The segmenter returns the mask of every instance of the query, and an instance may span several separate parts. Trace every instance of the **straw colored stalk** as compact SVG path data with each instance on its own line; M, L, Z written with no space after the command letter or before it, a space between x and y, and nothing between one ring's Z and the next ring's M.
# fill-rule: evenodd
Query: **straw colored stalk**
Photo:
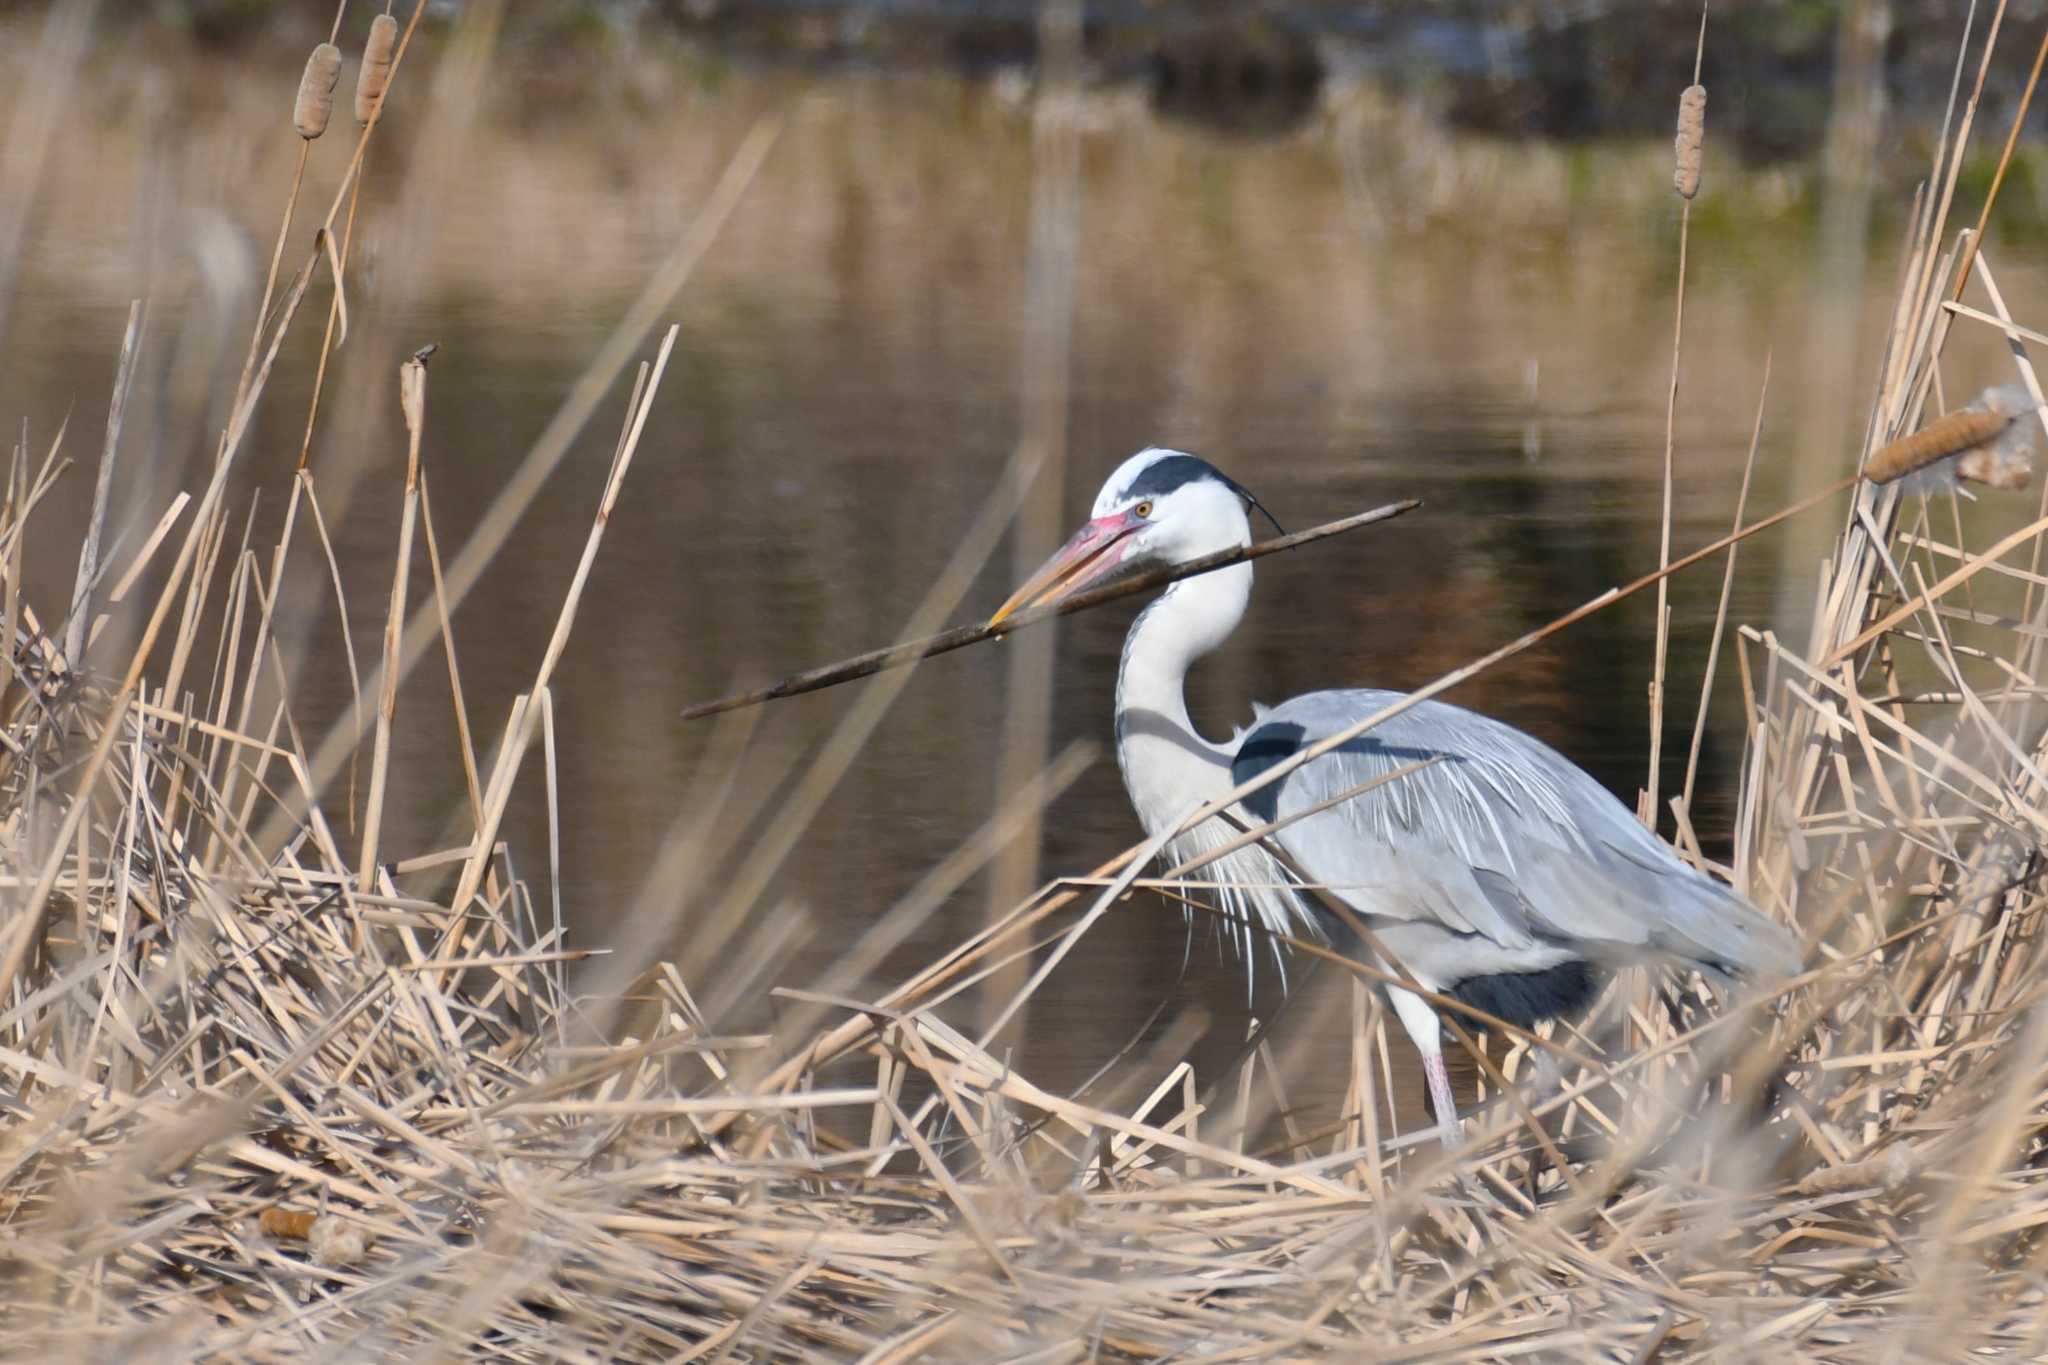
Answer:
M284 242L289 230L312 141L322 134L331 119L333 94L338 82L342 54L334 42L346 13L347 0L338 0L328 41L315 47L302 76L293 121L301 139L292 188L273 255L251 345L251 360L267 308ZM235 729L248 731L265 647L270 637L276 593L267 596L259 617L249 673ZM287 551L293 537L301 492L309 490L309 477L295 478L282 532L272 554L270 581L274 586L282 582ZM240 766L229 766L222 795L222 806L234 810L233 795L244 773ZM253 780L260 785L271 758L267 752L260 759ZM355 669L352 642L349 651L352 676Z
M134 378L145 309L141 300L134 300L131 305L124 334L87 531L82 548L64 644L64 655L72 668L81 668L91 622L93 593L101 572L100 546L108 511L117 453Z
M378 849L389 770L390 745L397 697L398 672L395 666L408 598L409 575L420 500L420 459L426 392L426 362L435 347L429 346L409 357L400 368L401 407L408 434L408 450L397 557L385 627L383 684L379 696L359 872L359 889L365 896L375 891Z
M584 588L624 482L631 466L680 327L672 325L664 336L637 408L629 413L583 552L537 671L531 695L538 698L548 686L568 644ZM465 861L451 904L463 907L475 895L490 861L498 827L508 804L519 766L539 724L538 708L528 705L515 708L485 795L484 823L478 828L470 857ZM444 960L457 955L464 935L453 931L443 940L438 956ZM395 688L398 671L395 654L386 661L387 688Z
M238 382L237 401L246 392L266 323L286 239L290 232L312 142L323 134L331 117L333 98L342 61L340 50L332 41L317 44L307 59L296 95L293 112L293 126L301 140L287 200L267 270L266 279L241 377Z
M271 555L269 581L273 590L263 596L241 704L232 728L240 734L251 731L262 660L269 644L277 600L276 586L283 581L287 552L295 531L300 499L308 481L301 475L292 479L292 493L287 503L284 523ZM257 791L265 780L272 757L268 750L260 752L253 772L236 763L229 766L221 788L221 803L225 809L235 810L240 787L245 778L251 784L243 809L252 810ZM209 869L217 867L209 853Z
M327 235L334 290L315 374L299 462L301 471L307 468L331 351L347 338L345 275L350 254L369 141L380 122L384 100L426 7L426 0L416 0L410 19L401 34L392 15L380 14L373 22L358 75L355 108L361 128L349 166L322 222ZM347 221L340 235L338 254L334 249L335 222L346 203Z
M1703 62L1707 14L1703 3L1696 45L1693 84L1681 95L1676 186L1683 197L1675 295L1672 350L1666 414L1658 561L1661 569L1670 565L1673 516L1676 408L1682 350L1691 200L1697 189L1699 141L1702 134L1705 91L1699 83ZM1637 816L1653 833L1658 826L1670 617L1668 587L1660 577L1657 584L1652 672L1648 685L1649 723L1647 774L1638 805Z
M1974 229L1965 233L1952 254L1939 253L1936 246L1945 238L1948 216L1963 169L1962 162L1991 68L2007 6L2002 0L1993 11L1972 88L1955 135L1935 146L1934 179L1941 192L1928 200L1927 215L1915 242L1918 273L1904 300L1910 325L1895 331L1890 344L1903 362L1888 374L1881 396L1890 401L1903 394L1903 401L1887 402L1888 432L1896 433L1915 420L1934 382L1934 360L1942 352L1953 319L1939 303L1961 300L1978 247L1986 231L2048 55L2048 30L2043 38L2010 125L2008 136ZM1953 260L1953 276L1946 274L1946 264Z
M1701 684L1701 690L1677 812L1682 823L1690 824L1695 783L1733 588L1737 564L1737 549L1731 545L1724 566L1723 579ZM1758 402L1733 516L1734 526L1739 529L1745 516L1763 427L1766 404L1769 391L1773 356L1769 350L1765 355Z

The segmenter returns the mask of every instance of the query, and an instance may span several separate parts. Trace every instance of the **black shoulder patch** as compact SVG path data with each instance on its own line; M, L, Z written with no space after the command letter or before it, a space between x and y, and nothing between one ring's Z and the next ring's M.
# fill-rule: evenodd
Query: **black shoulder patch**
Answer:
M1268 769L1290 757L1302 748L1306 732L1301 725L1290 722L1274 722L1259 726L1244 738L1232 763L1233 786L1243 785ZM1277 803L1280 790L1288 779L1284 778L1246 797L1243 805L1264 823L1277 819Z
M1601 984L1601 974L1587 960L1571 959L1542 970L1468 977L1445 988L1443 994L1525 1029L1542 1020L1576 1013L1591 1003ZM1461 1026L1474 1026L1478 1021L1462 1020Z

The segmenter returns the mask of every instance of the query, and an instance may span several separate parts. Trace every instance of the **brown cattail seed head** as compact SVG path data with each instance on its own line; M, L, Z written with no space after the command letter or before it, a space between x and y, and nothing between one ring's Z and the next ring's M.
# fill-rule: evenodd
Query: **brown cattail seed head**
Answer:
M1905 1145L1892 1145L1880 1155L1848 1164L1817 1169L1799 1182L1798 1189L1802 1194L1817 1195L1878 1186L1890 1191L1896 1191L1911 1182L1917 1172L1918 1163Z
M272 1238L295 1240L303 1240L307 1238L317 1219L317 1215L310 1211L273 1207L264 1210L259 1221L263 1232Z
M2030 396L2016 385L1987 390L1962 409L1940 416L1917 431L1893 441L1876 451L1865 466L1865 476L1876 483L1891 483L1919 473L1908 489L1925 492L1967 481L2007 490L2025 487L2030 478L2036 428Z
M373 21L362 59L355 96L355 115L360 123L367 124L374 116L386 92L398 37L398 23L390 14L380 14Z
M341 52L334 44L323 42L314 48L304 70L294 109L294 126L300 137L310 140L320 137L328 124L342 60Z
M1681 197L1690 201L1699 189L1706 89L1703 85L1694 84L1687 87L1681 95L1675 146L1674 188Z

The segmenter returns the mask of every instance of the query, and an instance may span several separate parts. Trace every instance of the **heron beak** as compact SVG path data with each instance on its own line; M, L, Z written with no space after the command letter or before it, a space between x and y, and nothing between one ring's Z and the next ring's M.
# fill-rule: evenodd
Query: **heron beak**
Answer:
M991 628L1022 609L1053 604L1102 579L1123 561L1123 553L1117 548L1125 538L1146 523L1128 511L1090 520L1001 606L988 623Z

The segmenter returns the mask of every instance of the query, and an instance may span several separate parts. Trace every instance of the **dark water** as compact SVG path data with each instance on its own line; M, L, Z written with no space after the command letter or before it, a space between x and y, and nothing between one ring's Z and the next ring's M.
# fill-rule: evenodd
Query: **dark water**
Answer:
M563 902L576 944L600 946L643 897L727 1025L752 1028L789 1009L769 988L813 983L998 807L1007 657L991 648L934 660L911 680L728 941L703 937L856 699L852 688L778 704L755 717L737 776L713 768L713 727L676 721L681 704L892 640L962 539L1018 439L1030 166L1029 110L995 91L938 80L760 78L646 62L616 74L615 90L552 108L400 102L360 220L350 339L330 385L313 461L365 668L384 625L404 459L393 382L400 357L434 340L426 461L444 557L453 554L688 221L753 116L777 108L790 120L757 185L671 310L682 335L555 684ZM1247 624L1194 678L1196 719L1220 733L1262 701L1324 686L1414 686L1655 565L1678 213L1658 149L1460 141L1385 109L1333 113L1283 141L1217 140L1153 122L1135 102L1103 96L1086 133L1065 504L1075 518L1125 454L1153 442L1199 451L1251 486L1291 529L1405 496L1427 506L1395 523L1262 563ZM128 105L80 114L43 182L0 364L0 410L41 450L70 412L66 453L91 467L127 300L147 291L152 310L114 520L153 519L171 489L197 487L236 367L296 141L263 133L267 91L204 69L152 71ZM1776 366L1753 506L1776 507L1805 468L1839 469L1855 437L1894 262L1880 237L1865 284L1816 301L1807 220L1779 180L1735 175L1695 216L1672 540L1682 550L1727 530L1768 350ZM1164 904L1143 896L1112 913L1041 990L1011 1045L1047 1087L1078 1085L1145 1029L1193 1046L1206 1078L1283 998ZM454 624L483 760L536 667L584 541L626 400L620 384ZM1522 726L1572 755L1631 803L1645 767L1653 605L1646 593L1463 687L1454 699ZM1115 666L1130 607L1059 626L1052 749L1091 739L1097 758L1047 814L1040 875L1083 873L1139 836L1107 747ZM389 854L406 857L466 838L462 776L438 652L400 693ZM293 667L293 718L310 737L347 722L349 686L330 584L312 541L299 541L288 569L280 633ZM236 494L265 563L276 540L310 388L317 313L280 361ZM1343 1090L1345 986L1329 971L1295 992L1280 1038L1301 1051L1295 1099L1329 1105ZM1708 569L1674 584L1669 774L1681 772L1720 575ZM1758 621L1803 604L1828 521L1746 551L1732 615ZM1734 672L1725 669L1703 758L1697 818L1710 841L1725 826L1741 753ZM61 601L90 479L74 470L30 545L39 600ZM945 900L885 962L885 984L982 926L988 909L978 878ZM549 894L545 791L537 747L504 832L545 911ZM1007 594L1011 552L1000 543L951 620L977 619ZM704 856L650 887L660 847L712 812ZM2016 312L2041 283L2039 260L1999 259ZM321 143L308 200L325 206L344 153ZM1957 389L1996 351L1959 349Z

